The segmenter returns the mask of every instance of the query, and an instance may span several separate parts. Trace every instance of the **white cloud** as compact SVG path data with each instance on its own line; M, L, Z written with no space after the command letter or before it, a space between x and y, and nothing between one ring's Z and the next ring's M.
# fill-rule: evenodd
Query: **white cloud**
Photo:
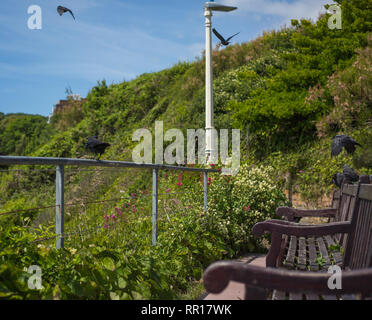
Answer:
M177 62L192 59L203 51L203 43L186 43L181 39L171 40L151 35L145 31L135 28L113 28L81 21L77 22L59 19L58 24L45 26L39 33L26 31L18 35L17 39L9 43L0 43L0 50L8 52L15 52L31 57L32 64L24 62L19 64L0 62L0 77L20 78L24 75L62 76L71 77L95 82L99 79L106 79L111 82L133 79L139 73L157 71L170 66ZM13 25L13 30L17 27Z
M292 19L310 18L315 21L321 12L325 12L324 5L328 3L332 3L332 0L296 0L292 1L270 0L223 0L223 4L239 7L235 14L244 13L242 14L250 13L275 16L280 17L283 23L288 23Z

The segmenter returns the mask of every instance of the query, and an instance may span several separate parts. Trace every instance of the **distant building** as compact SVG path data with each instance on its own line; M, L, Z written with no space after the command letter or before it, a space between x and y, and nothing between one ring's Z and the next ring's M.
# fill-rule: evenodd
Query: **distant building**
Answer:
M79 94L71 94L67 96L68 100L70 98L75 101L81 101L82 99L81 95Z
M49 115L48 119L48 123L50 123L50 120L51 118L55 113L63 111L63 109L64 109L70 106L70 101L79 101L83 102L85 99L82 98L80 94L71 94L67 96L67 100L59 100L56 105L54 105L52 113Z

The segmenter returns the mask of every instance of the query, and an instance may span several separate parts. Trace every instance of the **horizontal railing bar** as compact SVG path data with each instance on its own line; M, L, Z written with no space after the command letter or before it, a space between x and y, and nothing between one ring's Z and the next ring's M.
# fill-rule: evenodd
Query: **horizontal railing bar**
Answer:
M94 160L90 159L57 158L45 157L35 157L13 156L0 156L0 164L11 165L58 165L85 166L113 167L126 168L124 167L140 168L147 168L151 169L172 170L191 171L200 172L220 172L215 169L198 168L192 167L176 166L157 164L140 164L131 162L121 161Z

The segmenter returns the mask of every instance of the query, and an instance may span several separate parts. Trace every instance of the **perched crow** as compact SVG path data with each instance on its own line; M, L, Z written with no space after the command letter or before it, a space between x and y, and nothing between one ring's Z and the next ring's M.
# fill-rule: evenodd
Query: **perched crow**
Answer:
M226 46L230 44L230 42L229 41L235 36L241 32L239 32L230 37L226 39L224 39L222 35L219 34L216 30L216 29L212 28L213 32L221 42L222 45Z
M343 170L343 174L347 182L357 182L359 180L359 176L355 173L353 169L346 165L344 165Z
M57 10L61 17L65 12L69 12L72 16L74 19L75 21L75 18L73 12L69 9L65 7L61 6L59 6L58 5Z
M333 139L332 145L331 148L331 157L336 156L341 152L343 147L344 147L349 154L353 154L355 151L355 146L362 146L353 139L346 135L336 135Z
M333 175L333 178L332 183L341 188L342 184L345 183L351 183L356 182L359 180L359 176L355 173L353 169L346 165L344 165L342 173L337 173Z
M85 148L94 153L99 155L97 159L98 160L103 153L104 153L106 148L110 146L110 144L106 143L104 143L98 140L97 137L93 136L89 138L87 143L85 144Z
M336 185L336 186L341 188L342 184L344 180L344 175L341 173L337 173L333 175L332 183Z

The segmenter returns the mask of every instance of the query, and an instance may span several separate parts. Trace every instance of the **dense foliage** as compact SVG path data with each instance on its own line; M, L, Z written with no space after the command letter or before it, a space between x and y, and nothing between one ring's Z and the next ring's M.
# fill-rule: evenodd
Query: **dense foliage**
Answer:
M259 222L274 218L276 208L280 206L285 206L290 204L280 188L279 181L276 181L272 167L257 167L246 165L240 168L240 172L234 176L219 176L212 184L210 190L210 202L205 220L214 233L220 236L227 247L232 250L233 256L238 252L257 252L263 249L263 247L259 240L252 235L252 227Z
M16 166L0 171L0 212L14 212L18 214L0 215L0 296L7 298L102 298L107 299L176 298L194 282L199 280L203 270L210 262L227 257L231 258L244 252L262 250L262 244L252 237L250 230L254 223L272 217L276 206L289 204L282 192L298 193L307 204L315 206L334 189L331 180L334 173L341 171L344 164L352 166L359 174L372 172L372 103L371 62L372 0L337 0L342 8L342 30L330 30L327 25L329 14L322 15L316 22L292 20L292 26L265 33L253 41L213 51L216 128L241 128L242 169L236 177L210 176L209 211L203 212L202 177L185 174L161 173L160 190L166 196L159 201L159 242L157 247L151 247L151 172L128 169L121 171L66 168L66 227L68 232L79 231L67 241L65 250L53 250L54 240L32 243L36 239L53 236L55 208L39 209L54 205L55 168ZM103 80L93 87L82 104L73 103L61 113L55 113L49 125L46 118L38 116L0 114L0 153L19 155L64 157L90 157L83 148L88 136L94 135L111 144L101 159L131 160L132 134L136 128L154 129L154 120L164 120L164 130L175 128L183 130L204 127L204 56L191 63L180 63L166 70L142 75L133 80L109 85ZM330 158L331 137L339 133L348 134L363 145L352 156L343 152L336 158ZM29 290L25 284L30 276L24 269L33 264L42 266L44 291Z
M5 114L0 113L0 154L11 155L24 155L29 154L42 145L48 142L48 139L54 132L53 128L47 123L48 119L42 116L37 115L15 114Z
M111 211L87 209L76 214L67 214L67 225L68 229L82 227L76 237L68 238L67 249L59 250L53 248L53 242L34 242L38 239L53 236L53 231L41 228L34 228L32 233L21 227L2 226L0 235L1 285L0 298L91 299L166 299L175 298L196 279L200 279L205 268L211 263L224 257L234 257L239 252L253 251L259 248L250 233L250 228L256 223L272 216L273 209L278 205L286 204L285 196L275 182L271 178L267 169L244 167L237 177L223 177L219 175L210 178L210 209L206 213L201 204L202 186L198 176L186 174L164 174L160 182L170 196L160 199L159 234L157 246L151 246L151 218L146 214L149 204L144 191L140 191L121 201ZM42 290L30 290L26 285L33 274L26 272L31 265L38 265L42 271ZM177 199L172 194L173 190L183 194ZM232 197L226 197L230 189Z

